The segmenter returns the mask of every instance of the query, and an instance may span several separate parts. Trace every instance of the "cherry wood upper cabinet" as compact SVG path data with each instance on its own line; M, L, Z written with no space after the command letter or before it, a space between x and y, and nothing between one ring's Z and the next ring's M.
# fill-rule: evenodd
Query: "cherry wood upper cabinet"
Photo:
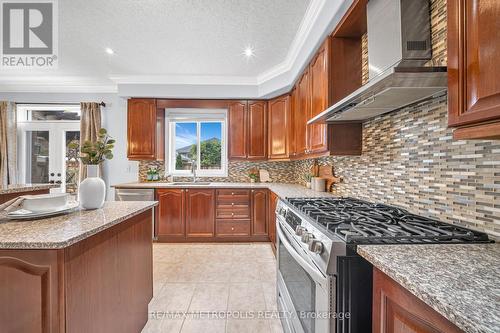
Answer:
M310 84L310 79L309 70L306 70L303 74L301 78L298 83L297 90L297 103L296 108L294 113L295 125L295 151L297 156L303 155L307 153L309 145L308 146L307 125L308 117L311 113L310 112L311 103Z
M248 145L248 150L247 159L252 160L263 160L267 159L267 101L248 101L248 128L247 132L248 137L247 141Z
M215 190L211 189L185 189L186 205L186 237L213 237L215 229Z
M434 333L438 332L455 333L463 332L459 328L445 318L389 277L377 269L374 269L373 278L373 319L372 324L373 326L372 333Z
M127 122L127 139L128 143L127 150L127 158L133 160L164 160L164 146L165 142L164 127L164 110L156 108L156 103L155 99L128 99Z
M237 101L229 105L228 116L228 120L229 124L228 129L228 152L229 150L228 159L246 159L247 155L247 101Z
M448 96L449 126L458 127L454 132L454 139L473 139L500 138L500 20L500 1L489 1L449 0L447 4L448 34Z
M268 103L268 125L269 123L268 132L268 159L289 159L290 133L290 128L292 125L291 120L290 95L284 95L271 100Z
M182 239L185 235L185 215L184 217L185 208L184 189L156 189L156 199L159 203L155 211L156 213L156 235L160 241L166 236L171 238L173 237Z
M268 235L267 220L268 210L267 212L268 198L268 190L264 189L251 189L252 211L252 235Z
M311 95L311 105L308 119L310 119L327 109L329 105L330 94L329 87L329 67L330 45L330 38L328 37L313 59L310 65ZM308 126L308 131L309 153L319 153L328 151L327 138L327 124L313 124Z

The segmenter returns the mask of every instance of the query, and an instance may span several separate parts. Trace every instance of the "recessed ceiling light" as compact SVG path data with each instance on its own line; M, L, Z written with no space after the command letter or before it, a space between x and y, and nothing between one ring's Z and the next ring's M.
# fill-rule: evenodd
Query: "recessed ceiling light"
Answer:
M247 57L249 58L255 55L253 47L249 46L245 48L243 54Z
M110 48L109 47L105 49L105 52L110 55L114 54L114 51Z

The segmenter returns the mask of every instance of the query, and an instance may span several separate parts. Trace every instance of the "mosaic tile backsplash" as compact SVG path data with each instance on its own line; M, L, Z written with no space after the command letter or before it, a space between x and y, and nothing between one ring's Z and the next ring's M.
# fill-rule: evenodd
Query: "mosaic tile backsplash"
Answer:
M344 180L333 188L334 193L343 196L349 196L401 206L412 212L484 231L498 239L500 235L500 140L468 141L452 140L452 130L447 128L447 108L446 97L437 99L376 118L364 124L363 131L363 156L324 157L317 160L320 165L333 165L336 175ZM296 173L300 175L310 170L313 160L306 160L295 164Z

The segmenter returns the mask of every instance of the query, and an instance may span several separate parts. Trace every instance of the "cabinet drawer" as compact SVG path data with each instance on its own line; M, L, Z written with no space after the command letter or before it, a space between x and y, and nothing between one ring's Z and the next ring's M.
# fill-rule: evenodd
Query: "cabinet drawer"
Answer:
M217 202L223 204L227 203L231 204L232 203L249 203L250 201L250 191L248 190L234 190L228 189L226 190L218 190L217 193Z
M216 230L217 236L250 236L250 220L233 221L217 220L216 225Z
M237 205L233 206L229 205L218 205L216 212L216 218L227 219L249 219L250 217L250 207L247 205Z

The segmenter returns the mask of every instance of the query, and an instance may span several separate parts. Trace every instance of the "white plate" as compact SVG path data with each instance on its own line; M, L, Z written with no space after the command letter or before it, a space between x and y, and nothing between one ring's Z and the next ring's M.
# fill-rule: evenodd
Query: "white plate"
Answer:
M47 217L62 214L70 212L77 208L79 206L79 202L71 201L66 204L68 205L52 211L38 212L34 212L24 209L19 209L15 211L11 212L6 215L8 219L32 219L36 218Z

